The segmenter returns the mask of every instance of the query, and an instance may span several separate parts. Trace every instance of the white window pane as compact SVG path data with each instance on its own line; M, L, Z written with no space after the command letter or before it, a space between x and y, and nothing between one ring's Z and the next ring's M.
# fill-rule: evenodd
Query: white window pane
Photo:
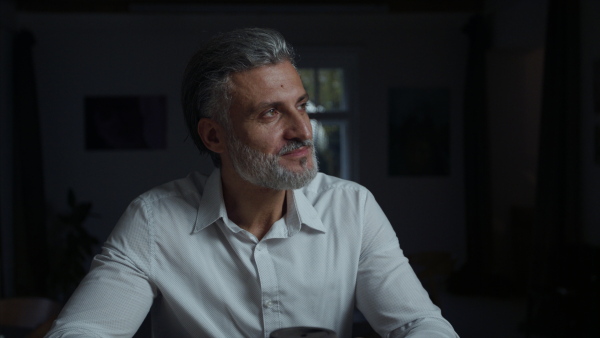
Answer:
M318 68L318 88L319 92L318 96L320 105L323 106L325 111L342 111L346 110L344 99L345 94L344 85L344 73L342 68Z
M314 68L299 68L298 71L305 89L309 96L309 98L313 100L316 99L316 72Z
M343 112L347 111L344 68L299 68L298 70L304 86L310 98L307 108L308 113L337 112Z
M328 120L318 121L313 119L311 121L313 129L313 135L317 156L319 163L319 171L334 176L344 178L349 178L348 158L347 147L347 122L338 120Z

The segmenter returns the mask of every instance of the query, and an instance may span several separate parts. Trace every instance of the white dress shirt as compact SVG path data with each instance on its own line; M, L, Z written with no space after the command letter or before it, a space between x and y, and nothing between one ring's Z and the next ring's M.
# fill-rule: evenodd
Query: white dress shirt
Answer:
M235 224L228 218L222 195L220 170L216 170L208 177L195 173L146 192L132 202L105 243L102 252L94 258L91 269L63 310L48 337L130 337L135 333L151 308L153 337L267 337L276 329L295 326L310 326L332 329L341 337L350 337L354 305L358 307L381 337L457 337L451 326L441 315L440 311L430 300L402 253L394 231L370 192L360 185L320 173L304 188L286 192L287 212L261 240Z

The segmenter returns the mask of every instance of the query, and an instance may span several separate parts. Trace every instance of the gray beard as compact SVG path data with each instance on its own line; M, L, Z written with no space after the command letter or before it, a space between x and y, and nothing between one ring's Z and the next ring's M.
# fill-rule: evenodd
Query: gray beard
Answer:
M312 140L300 141L291 141L283 147L277 155L263 153L248 146L242 142L230 131L228 138L228 145L230 149L232 162L235 170L243 179L255 185L276 190L289 190L298 189L305 186L312 181L318 171L318 165L315 150ZM310 146L312 150L312 168L307 168L308 158L301 159L300 163L303 169L301 172L295 172L285 168L279 164L279 158L284 154L304 146Z

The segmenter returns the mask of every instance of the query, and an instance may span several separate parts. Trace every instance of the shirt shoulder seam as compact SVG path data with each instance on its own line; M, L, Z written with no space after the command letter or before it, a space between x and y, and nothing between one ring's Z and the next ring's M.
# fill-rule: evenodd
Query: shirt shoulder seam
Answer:
M149 202L143 199L140 200L142 206L147 214L148 218L146 222L146 230L148 233L148 246L150 249L148 260L148 269L147 276L151 278L153 277L154 266L155 256L155 239L154 218L154 212L152 208L148 204Z
M321 193L328 190L346 190L358 192L362 192L367 189L366 188L362 186L355 183L349 184L340 184L332 183L334 184L329 184L325 186L320 187L317 189L307 189L308 192L319 193Z
M162 200L177 197L181 197L185 198L188 197L192 197L195 195L202 196L198 192L191 190L187 190L183 192L170 192L157 194L153 194L151 189L150 191L139 195L136 199L150 204Z
M52 336L55 336L55 334L59 334L59 336L62 336L62 334L71 334L69 333L85 334L86 336L90 336L99 338L103 337L93 331L83 328L78 327L76 328L66 328L57 330L53 332L52 331Z

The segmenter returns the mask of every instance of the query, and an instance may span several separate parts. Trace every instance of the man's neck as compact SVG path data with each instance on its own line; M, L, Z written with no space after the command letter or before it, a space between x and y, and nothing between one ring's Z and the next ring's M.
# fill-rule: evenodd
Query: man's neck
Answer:
M250 232L260 240L270 230L271 226L285 214L286 210L286 191L282 190L275 190L257 186L243 179L232 169L221 168L221 174L223 197L228 216L228 218L240 227Z

